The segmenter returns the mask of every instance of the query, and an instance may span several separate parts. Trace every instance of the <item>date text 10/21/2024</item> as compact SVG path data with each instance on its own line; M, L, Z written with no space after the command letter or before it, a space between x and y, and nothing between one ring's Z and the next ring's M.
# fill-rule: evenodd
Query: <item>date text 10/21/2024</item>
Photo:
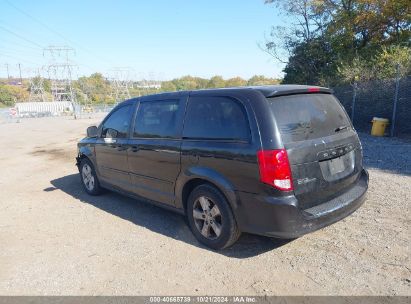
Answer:
M256 297L242 296L233 296L229 297L225 296L194 296L196 297L184 296L158 296L154 297L150 297L149 302L152 303L253 303L257 302Z

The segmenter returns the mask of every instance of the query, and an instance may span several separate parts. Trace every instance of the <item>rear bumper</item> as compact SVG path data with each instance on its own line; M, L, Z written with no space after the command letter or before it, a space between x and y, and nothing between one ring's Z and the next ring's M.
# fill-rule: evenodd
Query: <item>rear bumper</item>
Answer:
M239 206L235 211L238 224L241 230L250 233L282 238L295 238L308 233L319 229L334 223L346 217L352 213L362 205L365 199L369 180L367 171L363 169L357 181L342 193L336 197L326 202L311 208L304 210L298 209L298 202L294 196L278 197L270 197L241 192L237 192L240 200Z

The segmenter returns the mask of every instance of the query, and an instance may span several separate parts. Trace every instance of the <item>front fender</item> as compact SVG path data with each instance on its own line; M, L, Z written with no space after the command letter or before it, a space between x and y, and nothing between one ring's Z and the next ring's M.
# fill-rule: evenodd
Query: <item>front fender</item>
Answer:
M79 144L78 149L78 154L76 158L76 164L78 168L80 164L82 158L87 157L92 163L94 167L95 168L96 168L94 146L86 144L87 145L83 145Z
M238 206L238 198L236 193L234 187L231 182L218 172L210 168L198 166L188 168L181 173L177 180L176 185L175 191L176 195L176 208L185 208L182 200L183 196L183 190L185 185L189 182L195 179L201 179L213 184L224 194L228 201L234 213Z

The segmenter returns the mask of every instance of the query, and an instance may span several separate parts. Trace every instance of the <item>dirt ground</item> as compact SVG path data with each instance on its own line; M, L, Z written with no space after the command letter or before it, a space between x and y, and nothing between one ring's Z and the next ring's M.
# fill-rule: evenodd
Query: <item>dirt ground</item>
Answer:
M365 153L365 161L370 173L370 187L366 203L351 216L327 228L289 242L244 234L237 244L221 252L213 252L198 243L189 230L182 216L112 193L97 197L90 197L83 191L75 165L76 143L84 134L87 126L98 122L98 118L78 120L67 118L41 118L0 125L0 169L0 295L411 295L410 235L411 175L411 143L395 139L362 136Z

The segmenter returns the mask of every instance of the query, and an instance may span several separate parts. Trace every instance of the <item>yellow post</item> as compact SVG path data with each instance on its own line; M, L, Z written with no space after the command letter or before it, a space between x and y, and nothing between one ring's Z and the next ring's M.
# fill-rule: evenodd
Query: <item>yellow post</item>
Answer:
M389 119L374 117L372 121L372 125L371 134L373 136L384 136L386 127L389 123Z

